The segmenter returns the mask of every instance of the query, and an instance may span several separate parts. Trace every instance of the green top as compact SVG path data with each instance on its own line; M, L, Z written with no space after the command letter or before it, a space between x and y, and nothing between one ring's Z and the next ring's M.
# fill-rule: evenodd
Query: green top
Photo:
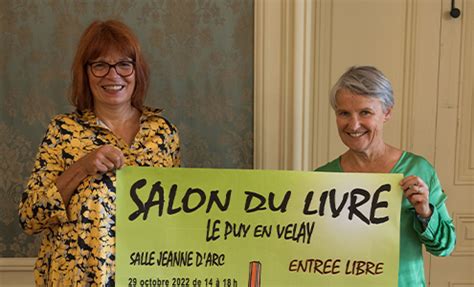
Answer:
M441 187L437 174L433 167L427 160L420 156L408 152L404 152L390 173L402 173L405 177L411 175L415 175L419 177L428 185L430 192L429 199L433 212L426 229L424 231L421 223L416 217L414 208L404 196L401 209L400 228L400 252L398 285L403 287L426 286L424 275L424 268L422 252L422 244L424 244L427 251L433 255L440 256L447 256L453 251L456 240L454 226L444 203L447 197ZM340 157L320 167L314 171L333 172L344 172L340 166Z

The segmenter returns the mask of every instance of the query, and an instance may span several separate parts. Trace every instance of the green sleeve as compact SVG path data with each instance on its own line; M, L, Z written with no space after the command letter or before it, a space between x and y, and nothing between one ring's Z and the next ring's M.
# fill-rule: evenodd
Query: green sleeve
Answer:
M424 232L419 222L414 222L414 227L421 241L425 246L427 251L432 254L438 256L447 256L453 251L456 241L456 237L454 225L445 205L446 195L442 189L436 172L432 168L432 174L430 179L427 183L430 190L430 203L433 208L433 212L427 227Z

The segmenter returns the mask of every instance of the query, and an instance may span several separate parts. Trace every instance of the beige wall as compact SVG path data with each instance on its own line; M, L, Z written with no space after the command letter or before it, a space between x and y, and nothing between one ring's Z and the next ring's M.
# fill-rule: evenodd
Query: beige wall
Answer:
M385 129L386 141L396 146L423 154L430 160L434 160L434 153L436 101L439 62L441 0L402 1L380 0L304 0L290 1L286 0L268 1L257 1L256 22L257 39L256 44L255 94L256 108L255 165L259 168L277 168L310 170L339 155L344 148L337 135L333 113L327 98L330 88L342 72L352 65L373 65L379 67L393 83L396 103L393 117ZM264 48L272 46L271 52Z
M393 83L396 104L392 118L384 130L385 140L391 144L424 156L435 165L448 198L447 206L455 222L458 242L452 257L442 258L426 255L426 277L430 286L474 286L474 210L474 90L472 85L474 77L473 45L474 21L474 0L455 1L463 14L458 20L450 17L451 0L260 0L256 2L255 83L255 168L311 170L333 159L345 150L338 137L333 113L328 102L328 92L341 73L352 65L374 65L381 69Z
M134 30L140 41L151 71L151 82L146 104L164 109L164 115L176 125L180 132L183 166L190 167L251 168L253 163L253 73L253 1L190 0L186 1L150 0L121 0L107 1L99 0L77 1L49 0L0 0L0 225L0 286L19 286L26 280L31 281L32 260L22 258L36 256L40 238L26 235L19 226L17 210L22 191L30 174L37 149L50 119L54 114L72 111L67 99L71 77L70 70L73 55L81 33L93 20L114 18L124 21ZM29 270L28 277L23 274L24 270ZM16 278L12 281L4 282L9 278Z

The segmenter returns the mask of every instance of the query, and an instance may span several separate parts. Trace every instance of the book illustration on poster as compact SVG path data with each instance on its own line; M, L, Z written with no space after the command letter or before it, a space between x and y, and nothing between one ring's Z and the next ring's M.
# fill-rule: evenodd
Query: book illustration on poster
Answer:
M261 263L257 261L251 261L249 265L249 282L248 287L260 287L261 271Z

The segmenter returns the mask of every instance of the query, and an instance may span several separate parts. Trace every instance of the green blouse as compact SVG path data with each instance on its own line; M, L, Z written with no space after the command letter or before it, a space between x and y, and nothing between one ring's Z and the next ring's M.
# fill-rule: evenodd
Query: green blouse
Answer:
M424 268L422 252L422 245L424 244L427 251L433 255L440 256L447 256L453 251L456 241L456 237L453 223L445 205L446 195L443 191L436 172L431 164L427 160L422 157L409 152L404 152L390 173L402 173L405 177L411 175L415 175L419 177L428 185L430 192L429 199L433 209L433 213L426 229L424 231L421 223L416 217L414 208L404 196L401 209L400 236L400 252L398 286L406 287L426 286L424 274ZM331 172L344 172L340 166L340 157L320 167L314 171Z

